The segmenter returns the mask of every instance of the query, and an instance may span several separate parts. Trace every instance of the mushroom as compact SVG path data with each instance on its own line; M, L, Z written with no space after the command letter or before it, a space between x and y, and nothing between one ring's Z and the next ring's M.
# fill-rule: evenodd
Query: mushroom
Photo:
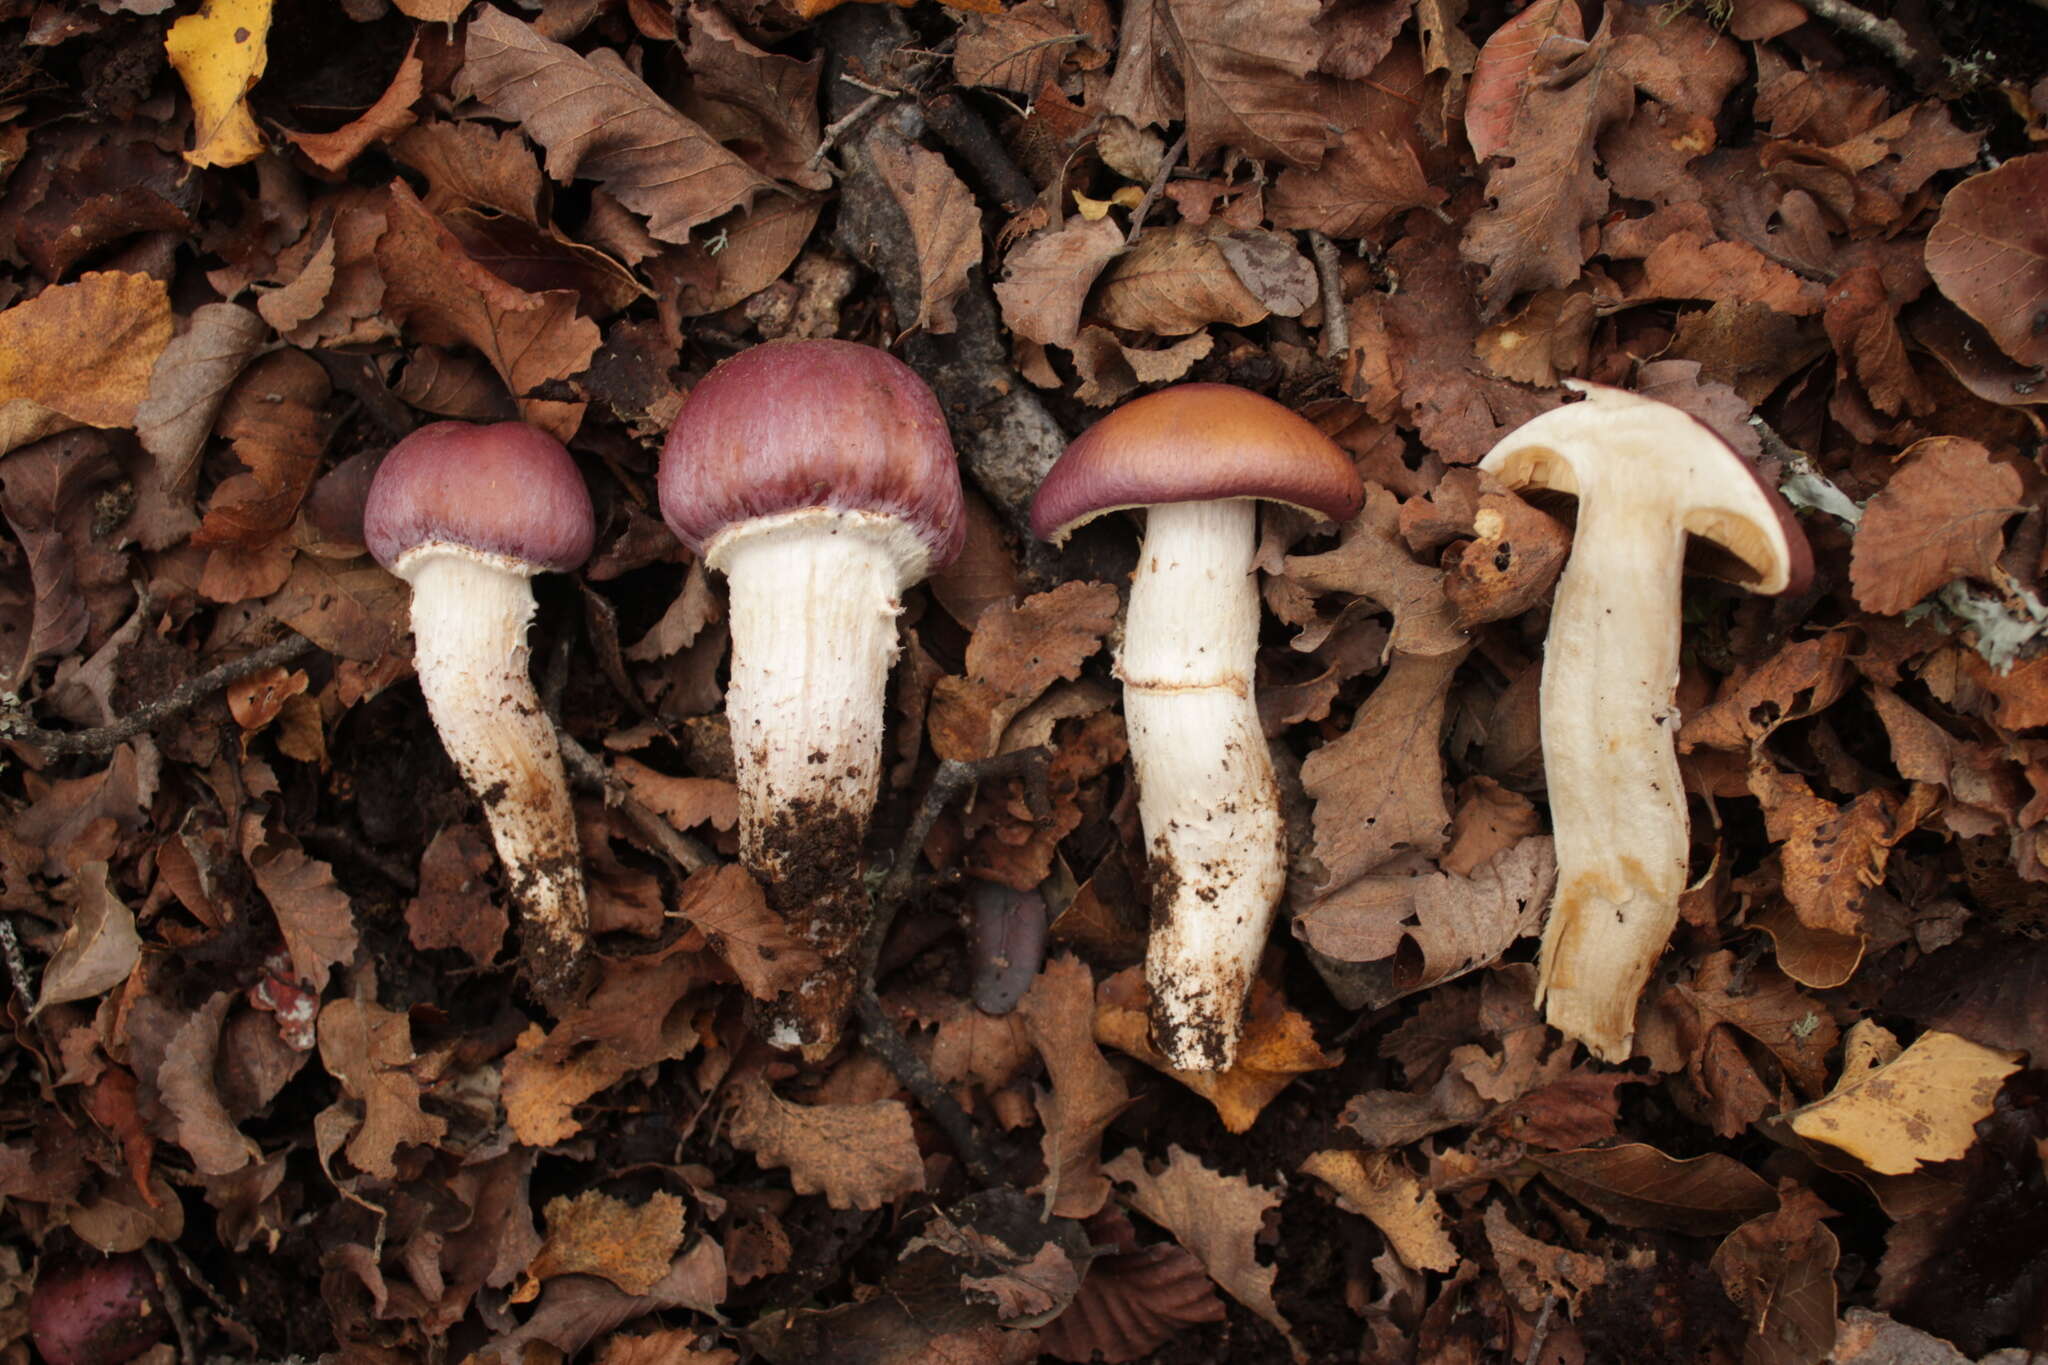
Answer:
M590 498L573 459L557 440L520 422L480 425L449 421L423 426L395 444L376 472L364 505L363 538L377 562L410 584L416 670L434 725L462 777L482 803L512 899L521 912L526 969L540 998L558 1012L574 1002L587 976L587 910L576 826L555 733L531 683L526 635L535 605L529 579L541 571L574 569L588 557L595 532Z
M1124 405L1082 434L1063 453L1033 500L1032 531L1057 544L1080 524L1110 511L1146 507L1146 525L1117 664L1149 863L1153 928L1146 955L1153 1039L1172 1066L1188 1070L1224 1070L1234 1058L1243 1005L1286 880L1284 832L1274 774L1252 691L1261 604L1254 567L1257 498L1278 501L1342 522L1362 503L1363 485L1348 456L1310 423L1272 400L1226 384L1191 384L1165 389Z
M825 964L766 1008L763 1021L771 1043L820 1055L836 1042L856 984L858 950L873 916L861 875L862 847L877 793L887 677L897 652L901 593L956 556L966 536L962 489L945 421L929 389L908 366L876 348L838 341L769 342L725 360L695 386L673 424L660 461L659 492L663 515L681 541L727 579L733 654L725 702L738 781L741 858L763 884L770 904Z
M1811 552L1787 505L1721 437L1677 408L1612 388L1568 380L1586 398L1542 414L1506 436L1480 463L1508 486L1576 495L1580 509L1570 557L1556 589L1540 678L1541 737L1559 880L1542 942L1537 995L1550 1023L1603 1060L1619 1064L1630 1056L1636 1001L1676 922L1690 863L1688 813L1673 741L1681 720L1673 699L1680 666L1682 577L1688 534L1715 542L1733 555L1741 584L1766 595L1801 589L1811 577Z

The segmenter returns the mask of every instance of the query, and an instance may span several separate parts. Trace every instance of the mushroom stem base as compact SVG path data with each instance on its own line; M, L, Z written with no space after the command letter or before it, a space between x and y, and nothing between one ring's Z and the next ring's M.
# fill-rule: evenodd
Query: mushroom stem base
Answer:
M540 999L559 1014L579 997L590 967L587 950L588 915L575 820L554 729L531 683L526 635L534 609L529 569L493 556L437 547L409 554L397 567L413 588L411 614L419 683L445 750L482 805L505 874L507 893L520 912L525 967Z
M1147 955L1153 1041L1177 1069L1205 1071L1227 1069L1234 1059L1243 1008L1285 883L1284 831L1271 759L1257 713L1252 684L1259 611L1254 555L1255 505L1245 500L1167 504L1150 509L1118 664L1152 886L1152 929Z
M825 965L762 1009L763 1034L773 1043L819 1056L837 1043L861 970L857 949L872 919L872 902L861 876L864 839L877 792L887 681L898 646L899 593L923 572L927 555L921 542L896 519L861 512L808 509L738 525L714 540L705 558L728 577L733 656L726 702L739 787L741 858L763 885L771 906Z

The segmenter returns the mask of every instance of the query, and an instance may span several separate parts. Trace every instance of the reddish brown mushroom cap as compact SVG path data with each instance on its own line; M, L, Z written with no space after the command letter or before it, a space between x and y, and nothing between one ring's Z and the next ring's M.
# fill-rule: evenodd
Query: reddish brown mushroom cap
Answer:
M1363 484L1347 454L1307 420L1273 400L1228 384L1188 384L1165 389L1126 404L1099 421L1069 445L1043 483L1032 504L1031 529L1040 539L1059 540L1087 520L1114 510L1168 503L1244 498L1266 499L1297 506L1339 522L1350 519L1363 501Z
M727 526L809 508L867 512L899 518L920 537L937 569L957 556L965 537L965 514L956 458L943 415L929 388L907 365L876 348L840 341L803 340L764 343L723 362L694 387L672 427L660 460L659 493L663 515L678 538L697 554Z
M552 570L574 569L588 557L594 540L594 519L588 491L572 457L556 439L518 421L484 426L447 420L422 427L396 443L377 470L364 507L363 539L378 562L389 570L411 551L427 545L456 545Z

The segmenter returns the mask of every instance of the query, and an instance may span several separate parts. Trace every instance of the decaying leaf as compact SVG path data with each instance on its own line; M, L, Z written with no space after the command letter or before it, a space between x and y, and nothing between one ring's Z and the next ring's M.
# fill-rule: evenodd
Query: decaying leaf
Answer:
M739 1083L730 1128L733 1144L751 1152L762 1166L786 1166L798 1191L824 1194L833 1207L873 1209L924 1186L924 1170L906 1108L896 1099L869 1103L804 1105L784 1101L773 1094L765 1079L756 1075Z
M1843 1076L1838 1087L1823 1098L1788 1115L1786 1120L1798 1135L1843 1150L1879 1174L1902 1175L1924 1164L1961 1158L1975 1139L1974 1125L1990 1113L2000 1084L2019 1067L2020 1054L1983 1047L1950 1033L1930 1029L1889 1062L1861 1074Z

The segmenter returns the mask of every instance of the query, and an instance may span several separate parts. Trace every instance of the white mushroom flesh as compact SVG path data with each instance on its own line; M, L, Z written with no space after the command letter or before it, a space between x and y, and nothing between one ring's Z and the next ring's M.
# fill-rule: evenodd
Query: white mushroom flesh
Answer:
M587 964L588 912L573 810L555 733L531 682L527 633L535 606L530 583L533 565L448 544L426 544L400 557L394 571L411 584L415 661L420 685L442 744L461 776L482 803L512 899L523 914L522 932L529 971L543 997L558 1006L572 996Z
M1284 834L1272 764L1257 714L1253 684L1260 604L1253 565L1256 509L1249 499L1159 505L1149 509L1139 567L1134 578L1118 665L1152 882L1152 930L1146 957L1154 1041L1174 1067L1218 1071L1233 1063L1243 1006L1285 884Z
M864 512L813 508L735 524L706 546L706 563L727 577L733 653L726 703L738 781L741 858L763 883L771 903L827 964L771 1010L766 1033L776 1046L830 1047L855 985L855 952L871 921L869 898L860 878L862 845L878 789L887 682L897 648L901 592L924 576L930 551L901 519Z

